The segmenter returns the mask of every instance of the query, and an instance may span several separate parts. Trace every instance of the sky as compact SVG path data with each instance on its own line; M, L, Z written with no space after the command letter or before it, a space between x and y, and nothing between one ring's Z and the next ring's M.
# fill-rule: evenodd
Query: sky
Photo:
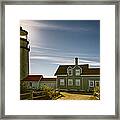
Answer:
M30 70L29 73L32 74L39 74L47 77L48 76L53 76L57 69L59 65L65 65L63 64L69 65L74 64L74 58L77 57L79 58L79 64L89 64L91 68L92 67L100 67L100 21L98 20L22 20L21 19L20 24L24 30L28 31L28 39L30 43L30 51L29 66Z

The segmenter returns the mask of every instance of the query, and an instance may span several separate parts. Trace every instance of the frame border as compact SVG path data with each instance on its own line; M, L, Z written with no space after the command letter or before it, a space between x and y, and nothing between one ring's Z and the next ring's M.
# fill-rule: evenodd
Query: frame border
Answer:
M0 8L1 10L1 14L0 12L1 17L0 24L1 22L1 26L0 30L1 30L0 36L1 34L0 49L0 71L0 80L1 78L0 85L1 86L0 93L0 119L114 119L119 120L120 114L119 108L120 110L119 102L120 98L119 97L119 82L120 78L119 73L119 58L120 60L119 51L120 51L119 44L119 40L120 36L119 35L120 31L119 30L120 24L119 18L120 20L120 1L118 0L91 0L67 0L59 0L61 1L53 0L52 1L48 0L43 1L39 0L41 1L2 1L1 4ZM115 5L115 115L5 115L5 5Z

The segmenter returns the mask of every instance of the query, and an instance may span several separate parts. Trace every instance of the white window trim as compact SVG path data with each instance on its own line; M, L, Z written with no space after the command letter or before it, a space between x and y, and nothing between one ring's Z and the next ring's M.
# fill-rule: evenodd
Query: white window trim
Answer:
M75 84L76 86L80 86L80 79L76 79L75 82ZM79 80L79 85L76 84L76 81Z
M75 75L78 76L80 76L81 72L81 69L75 69ZM77 75L76 74L76 70L79 70L79 74Z
M62 77L60 80L60 86L64 86L65 85L65 81ZM63 80L63 84L61 84L61 80Z
M99 87L100 85L100 81L96 81L95 82L95 87L97 83L98 82L99 82Z
M68 86L73 86L73 79L68 79ZM69 80L72 80L72 84L69 84Z
M72 76L73 74L73 70L71 66L70 65L67 69L67 72L68 76ZM71 71L71 74L69 74L69 71Z
M89 80L89 87L94 87L94 80ZM93 82L93 86L90 85L91 82Z
M68 76L72 76L73 75L73 71L74 70L70 69L68 71ZM71 74L69 74L69 71L71 71Z
M77 66L80 70L80 75L82 73L82 69L79 65ZM77 67L75 66L72 68L75 69Z

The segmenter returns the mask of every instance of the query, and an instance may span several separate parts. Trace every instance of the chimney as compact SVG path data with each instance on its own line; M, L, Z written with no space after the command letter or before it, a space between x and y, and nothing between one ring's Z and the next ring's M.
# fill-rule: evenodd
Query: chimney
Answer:
M75 64L77 67L78 63L78 58L75 58Z

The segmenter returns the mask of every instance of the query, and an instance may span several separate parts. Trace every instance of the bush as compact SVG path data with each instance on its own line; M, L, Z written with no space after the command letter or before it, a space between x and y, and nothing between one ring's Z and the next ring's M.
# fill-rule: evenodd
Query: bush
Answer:
M27 85L25 81L20 81L20 93L24 93L27 92Z
M100 88L101 87L97 86L94 88L94 92L93 95L98 99L100 99Z
M50 100L51 99L55 99L58 95L55 90L55 89L52 88L47 86L48 85L40 85L38 89L33 92L37 91L35 92L41 92L33 95L36 96L40 96L38 95L42 96L43 93L45 95L45 99Z

